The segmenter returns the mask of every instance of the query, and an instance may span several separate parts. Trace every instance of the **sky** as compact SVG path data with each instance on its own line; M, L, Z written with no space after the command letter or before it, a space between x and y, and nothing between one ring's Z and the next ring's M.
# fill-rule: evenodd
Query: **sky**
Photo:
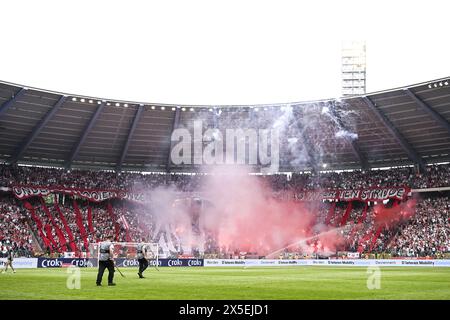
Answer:
M365 40L367 45L367 92L373 92L450 76L450 48L448 14L450 7L445 1L389 1L341 0L337 1L239 0L215 1L211 0L119 1L114 0L78 1L43 0L34 1L14 0L1 3L0 80L61 92L137 102L203 105L251 104L290 102L340 97L341 44L343 40Z

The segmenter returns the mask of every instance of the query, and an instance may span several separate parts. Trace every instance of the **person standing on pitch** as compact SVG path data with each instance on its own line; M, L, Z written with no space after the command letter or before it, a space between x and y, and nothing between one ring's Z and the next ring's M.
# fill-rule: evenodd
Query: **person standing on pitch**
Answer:
M109 273L108 274L108 286L113 286L117 285L113 282L114 274L114 259L113 261L114 253L114 247L112 243L113 236L108 236L106 241L101 243L100 242L99 266L96 284L97 286L101 286L102 279L104 271L107 267Z
M16 273L15 269L14 269L12 264L13 260L13 256L14 254L12 248L10 247L7 254L7 260L6 262L5 269L1 272L4 273L7 271L8 267L9 265L14 273Z
M139 264L139 270L138 272L139 278L144 278L143 273L147 268L149 264L147 258L147 246L145 243L145 238L141 238L142 242L137 246L137 257Z

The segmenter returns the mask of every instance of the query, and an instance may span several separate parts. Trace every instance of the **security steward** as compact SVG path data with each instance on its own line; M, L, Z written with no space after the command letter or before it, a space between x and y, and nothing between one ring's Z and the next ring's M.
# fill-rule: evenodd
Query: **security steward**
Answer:
M148 249L146 244L145 243L145 238L141 238L142 242L137 246L137 257L139 264L139 269L138 274L139 278L144 278L143 273L147 268L149 264L147 258L147 251Z
M100 243L99 266L96 284L97 286L101 286L102 279L104 271L107 267L109 273L108 276L108 286L113 286L117 285L113 282L114 274L114 259L113 261L114 253L114 247L112 243L113 236L108 236L106 241Z

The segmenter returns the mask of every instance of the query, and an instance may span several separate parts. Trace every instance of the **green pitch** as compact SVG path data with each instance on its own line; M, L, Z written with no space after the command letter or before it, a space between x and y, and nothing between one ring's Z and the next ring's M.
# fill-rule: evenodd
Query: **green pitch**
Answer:
M102 287L96 287L95 282L97 269L91 268L81 268L81 289L67 289L68 274L66 269L18 269L16 274L0 274L0 300L11 299L162 299L170 300L179 299L316 299L450 299L450 268L405 267L381 268L381 289L367 289L367 269L355 267L304 267L248 268L229 267L225 268L180 268L160 268L159 272L154 268L149 268L145 273L146 279L138 279L136 268L121 268L125 278L115 273L116 287L106 287L107 271L105 273Z

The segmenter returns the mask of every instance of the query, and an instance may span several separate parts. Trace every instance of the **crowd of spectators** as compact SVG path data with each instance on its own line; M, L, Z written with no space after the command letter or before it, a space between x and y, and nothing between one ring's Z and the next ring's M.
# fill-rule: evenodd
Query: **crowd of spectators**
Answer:
M149 189L161 186L173 186L182 191L194 191L198 190L207 176L203 174L148 173L128 172L73 170L67 170L55 168L46 168L36 167L0 165L0 186L6 187L16 184L47 186L63 186L69 188L102 189L129 190ZM395 168L384 170L379 169L364 171L359 170L339 172L297 173L290 174L258 175L259 179L268 185L275 191L290 189L304 190L336 189L402 186L406 185L415 188L445 187L450 186L450 165L446 164L426 166L426 172L418 173L414 167Z
M450 251L450 199L447 197L437 197L435 198L428 198L418 203L416 207L415 214L412 218L402 223L398 228L396 233L392 236L392 240L387 245L387 250L396 256L420 257L431 256L435 257Z
M31 256L33 250L32 247L32 236L25 218L22 215L19 206L17 206L15 199L5 194L0 194L0 257L6 257L8 249L12 249L15 255L20 256Z

